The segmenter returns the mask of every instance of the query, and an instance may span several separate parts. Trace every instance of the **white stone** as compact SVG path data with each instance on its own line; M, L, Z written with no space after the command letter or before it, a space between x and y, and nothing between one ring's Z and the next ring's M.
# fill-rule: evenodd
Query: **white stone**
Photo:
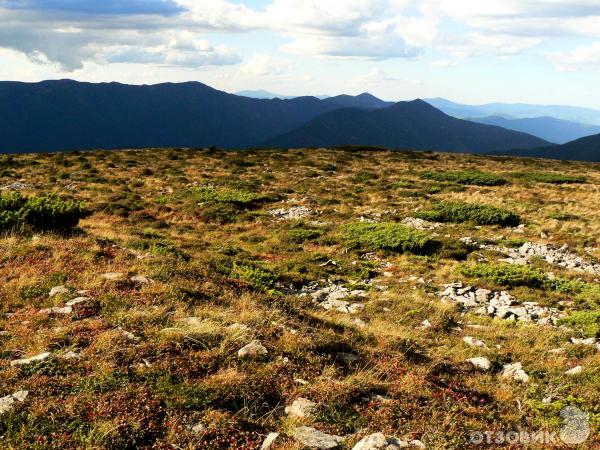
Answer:
M503 369L502 376L506 378L511 378L515 380L520 382L527 383L530 378L527 374L522 368L522 363L515 363L511 364L504 365Z
M4 397L0 398L0 415L4 414L11 411L13 409L16 402L20 402L20 403L24 402L30 392L23 390L23 391L19 391L11 395L8 395Z
M285 412L288 416L300 418L309 417L314 414L317 407L317 404L305 398L298 398L289 406L285 407Z
M132 276L130 279L130 281L141 284L148 284L153 283L153 280L150 279L145 276L141 275L135 275L137 276Z
M257 340L256 340L241 348L238 352L238 358L253 358L261 356L268 354L268 350Z
M474 358L471 358L466 361L470 363L477 369L483 371L489 371L492 369L492 365L491 361L487 358L483 357L478 357Z
M480 340L470 336L466 336L464 337L463 338L463 342L472 347L486 348L486 346L484 342Z
M100 276L104 279L110 281L115 281L120 280L124 278L124 274L119 272L110 272L102 275Z
M260 448L260 450L269 450L274 447L272 446L276 445L276 442L280 436L280 434L278 433L273 432L268 435L263 442Z
M66 315L70 314L73 312L73 308L70 306L66 306L64 307L53 307L45 309L39 311L39 314L47 314Z
M81 303L85 303L86 302L91 301L91 298L82 296L73 299L65 303L66 306L71 307Z
M302 426L295 429L293 434L296 439L308 449L325 450L338 448L344 439L340 436L330 435L311 427Z
M15 366L19 366L31 364L36 362L40 362L45 360L49 358L51 354L47 352L28 358L15 360L11 361L10 365L14 367Z
M49 297L53 297L59 295L66 295L70 293L70 291L67 287L60 285L62 286L56 286L51 289L49 293Z
M583 371L583 367L581 366L578 366L566 371L565 374L566 375L574 376L575 375L581 374Z

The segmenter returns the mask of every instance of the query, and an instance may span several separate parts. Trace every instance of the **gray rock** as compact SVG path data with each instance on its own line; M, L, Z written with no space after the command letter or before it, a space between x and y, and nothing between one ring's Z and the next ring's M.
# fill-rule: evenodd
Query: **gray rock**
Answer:
M309 449L325 450L338 448L340 444L344 441L344 438L337 436L324 433L314 428L302 426L295 429L293 434L294 434L295 439Z
M238 351L238 358L254 358L262 356L268 354L268 350L257 340L255 340L243 347Z
M4 414L13 410L16 403L23 403L27 397L30 391L22 390L10 395L0 398L0 415Z
M581 374L583 371L583 367L581 366L577 366L567 371L566 370L565 375L573 376Z
M47 352L28 358L20 359L11 361L10 365L14 367L15 366L21 366L43 361L49 358L52 355L48 352Z
M298 398L289 406L285 407L285 412L288 416L300 418L303 418L312 416L316 410L317 404L305 398Z
M263 442L260 448L260 450L269 450L273 449L276 444L277 446L277 441L279 440L280 434L278 433L273 432L268 435Z
M83 296L72 299L64 304L67 305L65 306L71 307L76 305L82 303L88 302L92 300L91 298Z
M470 336L466 336L464 337L463 338L463 342L472 347L486 348L486 346L484 342L480 340Z
M62 286L58 286L52 287L49 293L49 297L53 297L59 295L67 295L71 292L70 291L67 287L60 285Z
M70 306L67 306L63 307L53 307L45 309L39 311L39 314L60 315L65 315L72 314L73 310L74 309Z
M492 369L492 365L491 361L487 358L483 357L478 357L474 358L471 358L466 361L472 364L475 369L486 372L491 370Z
M522 368L522 363L515 363L511 364L504 365L502 375L505 378L511 378L515 380L524 383L528 383L530 378L527 374Z
M123 273L117 272L111 272L103 274L102 273L101 278L102 278L109 281L116 281L124 279L125 275Z

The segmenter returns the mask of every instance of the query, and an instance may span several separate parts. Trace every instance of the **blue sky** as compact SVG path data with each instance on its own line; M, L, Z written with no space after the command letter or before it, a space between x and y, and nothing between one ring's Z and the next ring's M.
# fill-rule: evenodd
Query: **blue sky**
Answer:
M494 101L581 105L600 109L600 1L594 0L487 0L477 3L469 0L143 0L0 0L0 79L28 81L62 78L90 81L118 81L136 84L196 80L230 92L248 89L264 89L287 95L358 93L369 91L389 101L440 96L471 104Z

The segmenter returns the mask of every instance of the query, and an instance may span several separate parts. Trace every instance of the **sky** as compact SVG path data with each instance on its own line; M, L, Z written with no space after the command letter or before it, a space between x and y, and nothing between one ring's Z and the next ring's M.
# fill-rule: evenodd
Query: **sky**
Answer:
M146 84L165 82L198 81L228 92L261 89L285 95L326 95L372 93L386 100L442 97L465 103L514 102L584 106L600 109L600 0L209 0L0 0L0 80L33 81L67 78L83 81Z

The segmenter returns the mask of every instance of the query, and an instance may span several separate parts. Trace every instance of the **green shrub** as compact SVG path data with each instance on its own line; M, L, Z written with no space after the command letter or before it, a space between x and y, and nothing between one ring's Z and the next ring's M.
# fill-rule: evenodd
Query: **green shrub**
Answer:
M542 272L529 266L521 265L505 264L495 265L483 263L470 266L462 266L460 269L461 274L468 277L482 279L499 286L511 287L510 288L523 286L535 288L543 288L548 281L548 277Z
M231 277L242 280L247 282L257 289L266 290L272 288L277 279L277 275L257 264L236 263L233 264L231 272Z
M597 311L583 311L572 313L569 317L562 319L560 323L583 331L584 334L588 337L600 337L600 311L596 310Z
M89 213L81 202L53 195L26 197L16 192L5 194L0 194L0 231L29 228L41 231L67 231L76 227L80 219L87 217Z
M251 192L244 191L236 189L224 189L220 190L210 187L190 188L191 193L198 202L205 203L228 203L241 206L253 204L265 198L263 195Z
M346 224L343 228L343 237L346 243L353 247L360 248L371 251L382 250L387 250L399 252L408 252L418 254L426 253L430 248L433 242L428 235L420 231L412 229L396 223L361 223Z
M484 280L499 286L503 286L511 288L518 287L527 287L562 292L572 294L578 294L585 293L591 289L589 284L577 279L572 280L563 278L550 278L541 270L525 265L503 264L496 265L484 263L480 263L472 266L461 266L460 271L463 275Z
M415 217L431 221L456 223L471 222L477 225L486 225L517 226L520 222L520 217L512 212L499 208L487 205L456 202L441 202L434 205L432 209L415 213Z
M473 170L462 170L460 171L424 171L419 174L422 179L451 182L459 184L468 185L493 186L505 185L508 181L499 176L489 173Z
M311 229L299 228L295 228L290 230L286 234L286 240L289 242L298 244L315 239L323 235L324 231L320 229Z
M565 174L546 172L519 172L517 173L512 173L511 176L518 179L531 182L537 182L555 184L569 184L586 183L587 181L585 177L581 176L565 175Z

